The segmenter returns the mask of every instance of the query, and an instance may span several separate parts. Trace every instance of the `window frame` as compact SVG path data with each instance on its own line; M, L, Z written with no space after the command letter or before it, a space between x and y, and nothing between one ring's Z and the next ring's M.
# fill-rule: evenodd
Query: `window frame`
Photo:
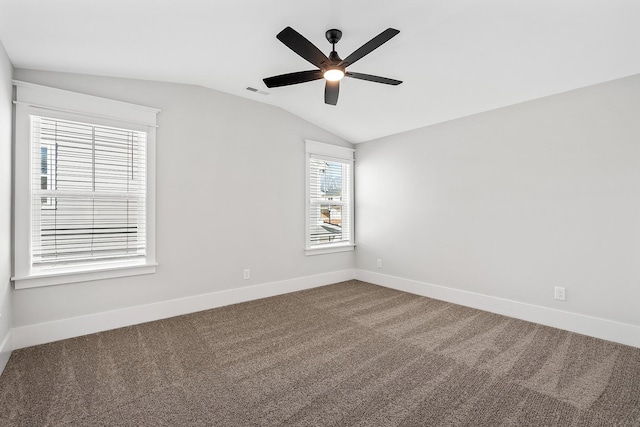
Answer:
M154 273L157 265L155 257L155 216L156 134L158 109L103 98L14 80L13 83L16 88L15 112L14 167L14 274L12 278L16 289L20 289ZM146 254L144 258L136 260L100 261L82 265L63 266L52 268L32 268L32 187L33 183L32 168L31 116L41 116L143 131L147 133L146 180Z
M355 250L354 201L354 168L355 164L354 155L355 149L330 144L311 140L305 140L305 256L350 251ZM311 207L312 203L311 194L311 158L317 158L331 160L349 165L349 203L341 202L340 204L347 207L346 211L349 216L349 240L333 243L311 244L311 230L312 226L311 213Z

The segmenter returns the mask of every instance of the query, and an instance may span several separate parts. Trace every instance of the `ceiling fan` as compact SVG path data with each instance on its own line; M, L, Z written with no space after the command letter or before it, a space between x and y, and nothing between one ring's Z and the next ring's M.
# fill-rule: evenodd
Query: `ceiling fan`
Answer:
M399 33L397 29L389 28L370 40L344 59L340 58L335 50L335 44L342 38L342 32L337 29L329 29L325 35L328 41L334 47L327 58L317 47L291 27L287 27L276 36L280 41L300 56L318 68L317 70L302 71L270 77L263 79L266 86L270 88L297 84L322 79L326 79L325 90L325 104L337 105L341 78L346 77L392 85L399 85L403 81L371 75L346 71L346 68L385 43Z

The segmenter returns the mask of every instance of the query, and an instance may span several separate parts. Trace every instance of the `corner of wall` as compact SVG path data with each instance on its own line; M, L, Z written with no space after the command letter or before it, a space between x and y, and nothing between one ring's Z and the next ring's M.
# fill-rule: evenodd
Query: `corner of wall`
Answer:
M12 333L10 329L4 339L0 344L0 375L1 375L5 367L8 362L11 355L13 349L12 340Z
M13 86L12 81L14 69L2 42L0 40L0 236L12 236L12 163L13 99ZM12 239L2 239L0 243L0 375L4 369L11 355L13 349L12 328L12 286L10 281L12 266Z

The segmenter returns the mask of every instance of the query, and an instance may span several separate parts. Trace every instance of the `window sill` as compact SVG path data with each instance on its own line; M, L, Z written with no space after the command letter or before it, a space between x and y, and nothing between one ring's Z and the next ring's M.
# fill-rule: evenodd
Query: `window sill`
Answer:
M131 276L155 273L156 269L157 263L138 263L130 265L106 266L93 266L90 270L86 267L78 268L60 269L45 271L39 271L28 276L14 277L11 278L15 285L15 289L23 289L64 284Z
M308 256L325 254L332 253L351 251L355 249L355 244L339 244L337 245L328 245L319 247L309 248L305 248L305 255Z

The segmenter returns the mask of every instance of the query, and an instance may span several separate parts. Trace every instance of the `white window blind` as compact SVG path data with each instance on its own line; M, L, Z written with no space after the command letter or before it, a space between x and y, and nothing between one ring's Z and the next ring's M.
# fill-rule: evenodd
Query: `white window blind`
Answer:
M310 141L307 141L307 235L307 243L306 248L309 254L323 250L334 251L331 249L348 247L352 249L354 240L353 231L353 149Z
M349 211L351 203L351 196L350 191L351 165L336 159L321 158L310 156L310 220L311 224L310 237L310 245L315 245L327 243L349 242L351 238L350 233L351 232Z
M146 154L146 132L39 116L31 116L32 174L32 225L31 250L33 267L80 264L120 259L130 259L145 256Z

